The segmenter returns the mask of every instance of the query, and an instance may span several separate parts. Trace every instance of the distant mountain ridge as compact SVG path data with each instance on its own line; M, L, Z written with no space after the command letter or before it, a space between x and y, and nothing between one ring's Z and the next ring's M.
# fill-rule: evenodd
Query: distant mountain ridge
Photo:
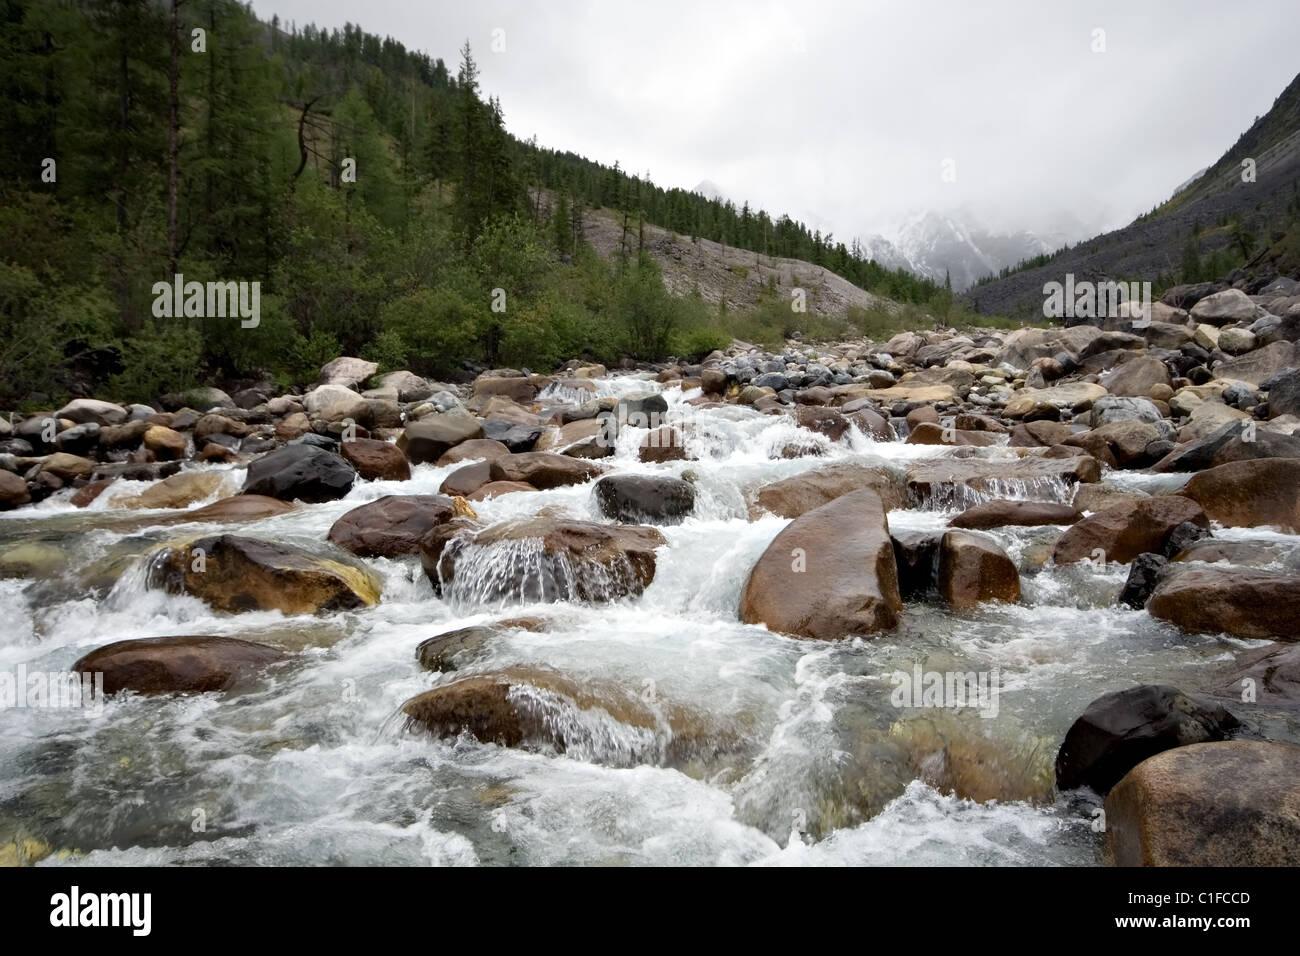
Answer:
M1270 110L1251 125L1216 163L1176 190L1165 202L1127 226L1089 239L1043 262L971 288L967 297L978 311L1028 319L1042 318L1043 285L1071 273L1078 279L1150 280L1157 287L1207 278L1209 273L1226 273L1236 266L1257 264L1262 258L1273 262L1294 260L1295 251L1285 252L1300 226L1300 78L1298 74L1278 97Z

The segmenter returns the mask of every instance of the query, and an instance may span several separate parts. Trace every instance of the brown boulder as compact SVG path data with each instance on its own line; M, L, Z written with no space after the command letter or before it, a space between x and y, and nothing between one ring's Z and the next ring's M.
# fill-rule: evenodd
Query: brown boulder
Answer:
M367 480L405 481L411 478L410 466L403 452L394 444L373 439L358 438L352 441L341 442L340 450L342 457L352 464L361 478Z
M1278 743L1237 740L1194 744L1167 750L1138 764L1111 791L1105 803L1107 856L1117 866L1197 866L1201 867L1300 866L1300 747Z
M491 460L483 460L462 466L449 474L439 486L439 493L452 496L469 496L491 481Z
M127 691L143 694L201 693L228 690L255 676L271 665L287 659L288 655L278 649L255 643L224 637L181 636L118 641L98 648L79 659L72 667L75 672L83 674L103 674L103 693L110 694Z
M388 495L347 512L334 523L327 535L329 541L360 557L394 557L420 553L419 540L435 526L451 519L454 514L452 499L439 495Z
M165 548L154 554L149 563L149 585L175 593L193 594L217 610L233 613L255 610L278 610L287 615L353 609L379 602L380 580L364 566L321 557L285 544L226 534L202 538L180 546Z
M439 467L446 466L468 460L490 460L510 454L510 449L502 442L497 440L484 438L465 441L450 449L440 457L436 463Z
M1146 609L1154 617L1171 622L1185 631L1211 634L1224 632L1240 637L1300 640L1300 576L1252 569L1189 568L1166 577L1152 595Z
M661 533L653 527L605 524L537 516L498 524L478 531L472 522L462 518L436 527L421 540L421 563L435 591L466 595L477 603L496 600L535 601L605 601L640 594L653 580L656 564L656 549L667 544Z
M492 481L509 481L527 483L538 489L549 489L569 485L582 484L599 476L604 469L592 462L563 455L544 452L530 452L503 457L490 462L489 474Z
M1072 505L1049 502L997 499L972 506L953 518L949 523L952 528L983 529L1010 526L1067 525L1075 523L1082 517L1082 513Z
M795 518L850 492L869 487L879 495L887 511L907 507L906 491L899 480L886 469L852 462L840 462L766 485L757 492L757 506L780 517Z
M1211 519L1227 526L1238 527L1274 526L1290 532L1300 531L1300 458L1265 458L1232 462L1214 467L1193 476L1180 492L1200 505Z
M752 569L740 601L740 619L748 624L765 624L776 631L799 637L825 640L870 634L896 626L902 609L895 559L884 506L879 495L868 487L846 493L794 519L772 542Z
M524 491L537 491L533 486L522 482L500 481L486 483L466 497L472 501L484 501L507 494Z
M948 605L959 610L972 608L980 603L993 600L1015 603L1020 600L1020 581L1016 565L996 543L982 536L967 531L957 530L944 533L939 545L938 586L940 595Z
M1052 558L1058 565L1092 558L1100 550L1104 562L1129 563L1140 554L1148 552L1163 554L1170 533L1183 522L1191 522L1201 527L1208 527L1208 519L1199 505L1179 495L1160 495L1129 502L1122 502L1083 518L1064 533L1058 542Z

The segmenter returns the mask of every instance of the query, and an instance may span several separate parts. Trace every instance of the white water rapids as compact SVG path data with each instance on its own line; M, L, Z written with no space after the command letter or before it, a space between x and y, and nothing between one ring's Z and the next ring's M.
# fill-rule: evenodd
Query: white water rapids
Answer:
M810 438L789 419L734 406L695 413L694 461L642 465L634 447L645 431L625 430L610 464L622 473L696 474L696 512L679 525L667 526L654 581L640 597L607 605L502 603L476 576L437 599L415 559L370 561L384 581L376 607L318 617L216 613L196 599L145 589L146 550L178 536L216 531L272 539L327 553L326 532L340 514L386 494L434 493L453 467L416 466L409 482L359 482L345 499L246 524L113 529L122 512L104 495L84 511L56 501L1 516L0 670L65 671L87 651L115 640L166 635L225 635L301 650L297 660L246 692L169 698L121 695L96 716L74 710L0 709L0 845L30 836L53 848L43 865L152 864L1096 864L1102 847L1086 806L1051 795L1051 762L1068 727L1095 697L1137 683L1173 683L1195 693L1248 642L1187 634L1114 602L1127 568L1042 567L1059 528L1003 528L991 533L1022 567L1023 602L958 613L909 603L900 628L871 640L826 643L791 639L737 621L737 606L749 570L786 520L768 516L749 521L746 491L835 460L855 459L901 471L915 459L953 454L943 447L872 442L855 432L819 457L772 458L789 440ZM407 733L398 708L411 696L467 675L505 668L544 668L583 684L616 685L692 714L712 745L671 761L663 755L671 729L626 726L602 711L564 712L574 743L563 756ZM925 669L999 672L1001 712L898 710L890 705L888 673ZM546 631L503 631L474 662L446 675L423 671L413 657L417 643L445 630L521 615L547 618ZM551 505L599 522L588 484L475 503L485 522L527 516ZM969 499L889 513L892 530L939 529ZM976 803L933 787L964 773L1003 798ZM596 382L600 395L619 395L658 387L626 376ZM1294 567L1296 536L1235 531L1226 536L1271 540ZM1109 482L1163 491L1171 478L1115 473ZM1012 486L1004 496L1060 499L1065 486ZM491 555L463 566L491 574ZM85 590L121 571L105 594ZM118 483L113 496L141 490L145 483ZM230 488L242 484L243 468L228 468ZM693 396L665 391L671 407Z

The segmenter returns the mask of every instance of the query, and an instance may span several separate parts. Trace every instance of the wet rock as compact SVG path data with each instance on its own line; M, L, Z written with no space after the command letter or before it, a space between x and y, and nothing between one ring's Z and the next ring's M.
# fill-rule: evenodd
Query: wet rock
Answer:
M799 637L825 640L872 634L896 626L902 606L894 553L883 503L877 492L865 487L843 495L794 519L772 542L754 566L741 597L740 617L745 623L764 624L777 631Z
M1168 566L1170 560L1161 554L1143 553L1134 558L1125 584L1119 596L1119 602L1137 610L1143 609L1158 585Z
M509 452L514 453L528 452L534 449L537 442L546 429L536 424L520 424L485 417L482 421L485 439L497 441L504 445Z
M1082 518L1082 512L1072 505L1049 502L997 499L972 506L953 518L949 523L951 527L969 529L985 529L1008 526L1069 525Z
M725 742L719 739L720 730L698 714L667 702L652 705L632 690L618 685L579 681L556 672L538 669L515 668L465 677L423 693L407 701L401 708L408 718L408 729L419 728L441 738L453 738L467 732L481 742L551 753L568 753L583 760L620 765L679 763L703 748L714 749ZM626 738L618 749L610 747L611 739Z
M695 502L695 488L691 483L680 478L663 476L611 475L601 478L593 487L594 497L604 516L621 522L667 524L679 523L693 509Z
M946 532L942 537L939 545L937 585L940 596L951 607L958 610L969 609L988 601L1018 602L1020 597L1019 575L1015 564L995 542L981 535L966 531L957 530Z
M1300 458L1262 458L1223 464L1194 475L1179 493L1198 503L1212 520L1231 527L1274 526L1293 533L1300 532L1300 496L1296 490L1300 485Z
M534 601L606 601L640 594L654 578L657 549L667 543L654 527L597 524L588 522L541 516L501 523L480 531L460 519L434 528L421 542L421 563L436 592L448 589L472 595L476 603L497 600Z
M1265 866L1294 867L1300 865L1300 748L1287 744L1239 740L1198 744L1165 751L1139 764L1113 788L1105 804L1107 856L1117 866L1190 866L1213 867Z
M491 481L491 460L483 460L462 466L449 474L439 486L439 493L444 495L468 497Z
M1167 576L1150 598L1146 608L1152 616L1174 624L1183 630L1196 633L1227 633L1240 637L1300 640L1300 576L1261 570L1206 568L1194 567Z
M511 450L507 445L500 441L487 438L473 439L461 443L443 454L435 464L441 467L469 460L489 460L499 458L511 454Z
M453 409L446 412L428 416L407 425L397 442L398 448L402 450L412 464L435 462L450 449L465 441L484 437L483 426L475 416L462 409Z
M670 425L663 425L656 429L651 429L638 446L638 459L644 463L653 463L686 460L690 458L685 447L685 435L681 429Z
M1128 563L1144 552L1164 553L1169 536L1176 527L1186 521L1208 528L1208 519L1199 505L1179 495L1161 495L1130 502L1122 502L1104 510L1087 516L1067 530L1058 542L1052 558L1058 565L1093 558L1100 552L1100 559L1105 562Z
M833 441L840 439L849 428L850 424L840 412L831 408L801 405L794 410L794 415L797 425L823 435Z
M585 483L600 475L603 470L600 465L588 461L546 452L531 452L495 459L489 463L489 473L491 481L506 481L527 483L537 489L547 489Z
M170 592L194 595L218 610L233 613L257 610L278 610L285 614L306 614L327 611L349 610L378 603L380 588L378 577L362 566L320 556L289 545L227 534L201 538L187 544L162 549L149 561L149 584Z
M1021 484L1027 492L1042 489L1040 497L1054 499L1060 496L1059 485L1077 482L1094 482L1100 478L1100 465L1095 459L1073 448L1069 457L1054 458L1030 456L1014 459L940 459L917 462L907 470L907 488L913 500L949 506L955 505L968 506L984 496L1005 497L1009 484Z
M365 480L404 481L411 478L410 467L405 455L395 444L379 440L359 438L353 441L345 441L340 444L341 456L354 467L361 478Z
M339 455L311 445L286 445L249 464L243 492L247 494L258 494L290 501L297 499L312 504L343 498L351 489L356 479L356 470Z
M1172 748L1224 739L1239 727L1237 719L1220 705L1191 697L1175 687L1164 685L1141 685L1107 694L1093 701L1069 729L1056 757L1057 787L1063 791L1085 786L1104 796L1133 768L1154 755Z
M130 509L170 509L183 508L219 493L225 486L226 473L214 471L188 471L173 475L153 485L137 495L115 503Z
M113 484L115 479L98 479L88 483L78 490L69 500L72 505L79 508L84 508L88 506L102 494L109 486ZM3 485L3 476L0 474L0 485Z
M1217 692L1224 697L1245 701L1243 695L1248 695L1253 702L1265 709L1300 710L1300 644L1285 644L1279 643L1244 651L1230 667Z
M780 517L796 518L845 494L868 487L879 495L887 511L907 507L906 489L895 475L883 468L852 462L839 462L763 486L758 492L756 502L759 507Z
M457 670L457 659L462 661L477 656L484 647L502 632L494 626L471 626L446 632L424 640L416 648L415 656L421 667L427 670L441 672Z
M495 482L489 481L467 496L470 501L485 501L506 494L524 491L537 491L533 486L522 482L503 481Z
M973 431L947 427L942 424L923 422L916 425L907 437L906 444L920 444L987 447L1002 444L1000 435L987 431Z
M454 515L452 499L439 495L389 495L354 509L341 516L330 528L326 539L359 557L392 557L419 554L419 540L434 527L451 519Z
M75 672L88 675L103 674L103 690L107 694L129 691L144 695L201 693L230 690L255 677L272 665L288 659L288 655L276 648L227 637L174 636L118 641L99 648L80 658L72 667Z
M0 470L0 510L8 510L29 503L31 498L27 483L20 477L12 472Z
M1291 369L1280 373L1270 378L1268 382L1268 412L1270 420L1285 415L1300 415L1300 370Z
M185 512L170 519L172 523L199 522L238 522L259 520L280 515L294 510L294 506L290 503L266 496L247 494L240 494L214 502L200 508Z

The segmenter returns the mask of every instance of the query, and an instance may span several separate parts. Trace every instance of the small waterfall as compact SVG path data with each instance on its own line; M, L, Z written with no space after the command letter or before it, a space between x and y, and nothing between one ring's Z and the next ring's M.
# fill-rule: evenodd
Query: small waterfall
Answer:
M576 560L567 553L548 552L542 538L526 538L481 545L465 540L450 542L439 564L439 577L443 596L458 612L494 607L563 601L603 602L641 593L644 579L642 572L625 556L619 555L605 564L588 560Z
M1057 476L1037 476L1026 478L981 478L971 482L938 483L929 485L927 490L919 492L913 487L908 494L917 509L932 511L963 511L976 505L995 500L1010 500L1070 503L1073 499L1077 485Z

